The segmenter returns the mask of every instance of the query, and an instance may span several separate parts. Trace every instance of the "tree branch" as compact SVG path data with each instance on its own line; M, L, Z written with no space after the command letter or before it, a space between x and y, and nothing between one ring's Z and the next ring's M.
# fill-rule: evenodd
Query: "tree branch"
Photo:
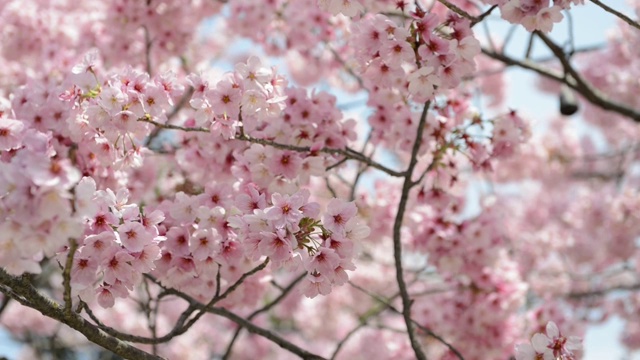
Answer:
M607 12L608 12L619 18L628 24L635 28L640 29L640 24L636 21L635 21L624 14L614 9L603 3L598 0L589 0L593 3L600 7Z
M411 345L418 360L426 360L426 357L415 336L413 323L411 320L411 309L412 301L409 296L403 273L402 258L401 230L403 219L407 204L409 192L414 184L412 180L412 175L417 162L418 153L422 142L422 138L428 112L431 102L427 101L424 106L417 128L417 133L413 145L408 167L405 173L401 196L393 228L394 257L396 272L396 278L400 292L403 306L402 311Z
M473 22L477 19L476 18L460 8L446 0L438 0L438 1L450 10L455 13Z
M194 88L190 86L189 88L183 95L178 102L167 116L167 124L169 124L172 119L180 112L185 105L189 103L194 91ZM150 134L145 140L145 146L149 147L153 141L160 133L163 128L156 126Z
M389 168L369 158L363 154L348 147L344 149L339 149L323 148L317 151L324 153L335 155L341 155L351 159L359 161L388 174L395 177L403 177L404 173ZM312 152L310 147L303 147L283 144L274 142L270 140L258 139L244 135L236 139L273 147L279 149L290 150L300 152Z
M398 314L403 314L403 312L395 308L390 302L393 299L398 295L395 295L389 299L385 299L351 282L349 282L350 285L369 296L384 306L381 310L387 309L387 308ZM462 355L456 348L446 341L441 337L429 329L423 326L411 318L411 322L417 326L418 328L437 340L447 347L460 360L464 360Z
M616 291L635 291L640 290L640 282L635 284L622 286L618 286L607 288L581 292L577 292L569 293L567 297L574 299L579 299L589 297L604 296L611 292Z
M93 320L100 329L110 335L118 338L122 340L138 343L149 344L155 344L164 343L174 338L187 332L206 312L200 310L193 318L189 318L198 307L191 305L182 312L176 323L168 333L160 337L154 334L150 337L134 335L122 332L101 322L93 313L91 309L84 302L83 307L88 316ZM267 257L265 261L243 275L220 296L218 291L216 294L205 306L211 306L224 299L235 290L250 276L265 268L269 261ZM146 278L150 279L156 284L164 288L159 281L150 276L145 274Z
M494 9L498 7L496 4L492 6L484 12L477 16L474 16L463 10L454 4L446 0L437 0L442 4L450 10L455 13L466 19L470 20L471 24L470 26L472 27L481 22L488 16L491 14ZM401 14L391 13L390 15L394 15L397 16ZM407 16L403 14L402 14L402 15Z
M280 295L270 302L261 308L256 310L246 318L250 321L260 314L268 311L276 305L286 297L293 289L308 273L305 272L292 281L286 288L282 289ZM241 325L235 332L222 358L224 360L229 359L233 347L243 328Z
M0 284L4 285L3 293L24 305L39 311L44 315L65 324L81 333L90 341L114 353L127 359L154 360L159 360L163 358L150 354L116 338L107 334L76 313L74 312L66 312L62 305L56 302L52 299L42 294L29 283L24 276L20 277L16 277L9 274L3 269L0 269Z
M575 69L571 64L568 58L561 47L554 43L550 38L540 31L535 31L536 35L545 43L561 63L566 73L572 76L574 81L567 81L572 79L568 77L566 83L581 94L592 103L606 110L611 110L631 118L640 123L640 112L625 105L614 102L608 98L597 89L591 86Z
M329 45L327 44L326 46L333 55L335 60L345 69L345 71L355 79L360 87L361 88L368 91L368 89L364 86L364 82L362 78L357 74L355 72L351 67L347 65L345 61L335 49Z
M66 313L72 313L71 287L70 280L71 274L71 270L73 266L73 262L75 253L77 249L78 245L75 239L69 239L69 245L68 252L65 265L63 271L63 289L64 308Z
M201 307L209 312L226 318L245 328L250 332L263 337L275 343L284 349L296 355L305 360L326 360L325 358L307 351L303 349L283 338L276 333L258 326L254 324L250 321L244 318L239 316L234 313L223 308L219 308L215 307L207 308L200 304Z
M282 348L296 355L305 360L326 360L326 359L301 348L280 336L276 333L267 329L257 326L250 321L226 309L206 305L199 302L190 296L175 289L165 288L166 292L169 294L175 295L189 302L189 305L201 310L224 317L247 329L248 331L265 338L273 342Z
M320 148L317 152L335 155L341 155L351 159L359 161L395 177L403 177L404 173L389 168L369 158L363 154L348 147L344 149ZM236 137L235 140L244 141L263 145L285 150L289 150L304 153L309 153L313 152L310 147L304 147L279 143L269 140L254 138L243 134ZM185 127L168 124L163 124L147 118L139 118L138 121L152 124L155 126L167 129L189 132L201 132L210 133L209 129L202 127Z
M560 48L556 45L552 50L560 50L556 57L560 56L560 60L566 62L562 66L569 65L568 72L570 76L566 76L562 73L543 67L536 63L528 60L518 60L503 54L498 53L486 48L482 48L482 53L509 66L516 66L536 72L540 75L567 85L593 104L605 110L611 111L630 118L637 122L640 122L640 111L631 108L625 105L614 102L585 82L582 78L568 62L568 60ZM538 33L542 40L546 43L545 39L549 40L544 34ZM574 78L578 75L578 79Z

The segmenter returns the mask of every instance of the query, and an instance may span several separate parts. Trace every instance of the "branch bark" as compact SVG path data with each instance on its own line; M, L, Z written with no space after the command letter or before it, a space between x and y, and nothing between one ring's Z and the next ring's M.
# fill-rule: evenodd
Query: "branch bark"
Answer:
M417 162L418 153L422 143L422 139L427 116L430 105L430 100L425 103L418 125L416 137L414 141L408 167L405 173L401 196L393 228L394 257L396 272L396 279L399 288L403 306L402 313L407 329L410 342L416 356L420 360L426 360L426 356L416 338L414 328L414 324L411 319L411 310L412 300L410 299L403 273L402 256L401 230L403 219L407 204L409 192L414 185L412 179L412 175Z
M561 62L567 71L567 77L563 73L546 68L534 62L527 60L519 60L483 47L482 53L509 66L517 66L527 70L531 70L540 75L567 85L593 104L605 110L608 110L629 118L636 122L640 122L640 111L614 101L610 99L586 82L581 76L573 67L560 47L551 42L543 33L537 33L540 37L550 48L554 54Z
M9 274L3 269L0 269L0 285L3 293L25 306L27 306L39 311L44 315L65 324L81 333L90 341L126 359L147 360L159 360L164 358L146 352L116 338L107 334L85 319L75 312L66 312L64 306L58 303L52 299L41 293L28 282L25 277L16 277Z
M624 14L612 8L598 0L589 0L593 3L600 7L607 12L611 13L612 14L628 24L633 27L640 29L640 24L636 21L635 21Z

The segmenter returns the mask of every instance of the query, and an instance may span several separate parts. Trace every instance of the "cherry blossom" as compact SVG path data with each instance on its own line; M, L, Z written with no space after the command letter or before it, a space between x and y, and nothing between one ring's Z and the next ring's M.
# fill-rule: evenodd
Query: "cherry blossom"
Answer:
M15 340L27 345L21 358L104 357L106 350L124 358L280 358L579 359L583 353L581 339L589 327L616 316L625 323L621 342L631 350L640 348L639 275L640 193L638 189L638 23L630 17L596 1L588 6L618 19L617 28L596 48L579 46L552 31L558 26L581 32L574 8L584 5L580 0L395 1L353 0L122 1L81 2L7 1L0 10L1 51L0 112L0 323ZM541 108L512 107L510 92L526 88L525 82L509 83L514 66L542 76L537 89L560 99L561 115L546 117ZM533 46L521 58L510 36L494 30L508 21L515 34L530 34ZM579 119L568 119L567 105Z

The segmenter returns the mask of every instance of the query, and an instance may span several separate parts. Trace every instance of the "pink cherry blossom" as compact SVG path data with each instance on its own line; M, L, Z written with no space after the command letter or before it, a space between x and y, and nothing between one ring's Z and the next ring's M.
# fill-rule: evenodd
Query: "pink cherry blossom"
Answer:
M22 138L21 135L24 128L24 124L20 121L3 118L0 118L0 151L4 151L16 148L20 146Z
M620 347L640 349L640 318L638 237L640 233L639 112L640 38L634 18L612 4L590 3L590 21L606 15L615 27L599 38L580 25L582 0L382 1L369 0L223 1L132 1L6 0L1 7L0 88L0 324L23 349L22 358L86 357L97 345L122 357L284 359L291 357L351 359L579 359L583 354L580 338L589 327L615 317L625 325ZM548 107L511 68L541 76L534 87L557 101ZM565 27L595 44L552 30ZM632 0L628 13L639 15L640 1ZM532 37L530 47L516 39Z

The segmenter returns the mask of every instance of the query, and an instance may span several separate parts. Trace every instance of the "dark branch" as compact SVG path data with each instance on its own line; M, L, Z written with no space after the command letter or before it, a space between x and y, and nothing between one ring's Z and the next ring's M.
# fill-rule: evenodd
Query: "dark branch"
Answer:
M292 281L286 288L282 289L280 295L266 305L250 314L246 319L250 321L260 314L268 311L283 300L300 281L305 277L307 273L305 272ZM243 328L241 325L235 332L222 358L224 360L229 359L233 347Z
M29 283L24 276L20 277L16 277L8 274L4 269L0 269L0 282L3 286L2 292L22 304L37 310L46 316L65 324L81 333L90 341L114 353L127 359L154 360L162 359L161 357L150 354L116 338L107 334L74 312L66 312L63 306L52 299L42 294Z
M426 360L426 357L422 349L415 336L414 325L411 319L411 307L412 301L409 297L407 286L404 279L402 259L401 229L408 199L409 192L414 184L412 180L412 175L417 162L418 154L422 141L422 137L427 116L431 101L427 101L424 106L417 128L416 136L413 145L408 167L405 173L401 196L393 228L394 257L396 273L396 278L399 288L403 306L402 311L411 345L415 353L416 357L420 360Z
M363 154L345 146L345 149L320 148L317 152L335 155L339 155L362 162L389 175L396 177L403 177L404 173L389 168L369 158ZM285 150L289 150L304 153L309 153L313 152L310 147L306 147L283 144L268 140L255 138L242 134L235 138L236 140L259 144ZM159 123L153 120L145 118L141 118L137 121L149 123L161 128L189 132L201 132L210 133L209 129L202 127L184 127L175 125Z
M619 18L628 24L635 28L640 29L640 24L636 21L635 21L624 14L614 9L603 3L598 0L589 0L592 2L607 12L608 12Z
M395 295L389 299L385 299L355 284L351 282L349 282L351 286L357 289L371 297L378 302L383 305L383 310L388 309L398 314L403 314L403 312L394 307L390 302L398 295ZM460 360L464 360L462 355L456 348L446 341L441 337L429 329L415 321L416 320L411 319L411 321L414 325L427 334L440 342L448 348Z
M569 293L568 296L569 298L578 299L603 296L615 291L635 291L640 290L640 283L636 283L636 284L599 289L581 292L577 292Z
M70 313L72 312L71 287L70 281L71 273L72 265L73 267L74 256L78 246L77 242L73 239L69 239L69 247L66 262L63 271L63 287L64 291L63 295L65 312Z
M209 306L209 307L199 302L190 296L174 289L165 288L165 291L169 294L175 295L189 302L190 306L194 307L201 310L224 317L247 329L250 332L263 337L273 342L282 348L296 355L305 360L325 360L325 358L307 351L290 342L274 332L256 325L250 321L226 309Z
M592 103L602 109L609 110L632 119L637 122L640 122L640 112L625 105L614 102L586 83L570 65L571 71L567 73L572 76L566 76L560 72L546 68L534 62L527 60L519 60L493 51L489 49L483 48L482 53L494 59L502 62L508 66L516 66L533 71L544 77L566 84ZM556 57L561 54L561 58L568 64L568 60L560 48L556 44L554 48L560 50ZM543 33L541 39L548 39ZM574 75L578 75L577 80ZM582 81L579 84L578 80Z

